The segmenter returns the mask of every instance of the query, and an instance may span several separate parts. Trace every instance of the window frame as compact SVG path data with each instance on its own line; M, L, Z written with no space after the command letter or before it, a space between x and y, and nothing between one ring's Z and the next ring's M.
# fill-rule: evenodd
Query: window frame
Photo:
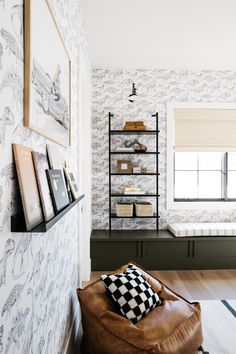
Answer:
M192 200L174 200L174 143L175 129L174 110L177 109L199 108L200 109L236 109L236 104L228 103L205 103L201 102L197 103L185 102L168 102L167 105L167 167L166 190L166 202L167 210L176 210L207 209L236 209L236 199L201 199L190 201Z

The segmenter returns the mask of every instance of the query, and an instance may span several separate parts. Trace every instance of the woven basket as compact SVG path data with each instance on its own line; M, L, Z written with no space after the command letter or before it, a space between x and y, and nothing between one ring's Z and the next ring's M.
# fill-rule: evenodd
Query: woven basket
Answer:
M154 212L153 208L153 204L150 202L136 202L135 204L135 208L136 216L153 216L153 212Z
M129 202L120 202L116 203L116 215L122 217L126 217L133 216L133 203Z

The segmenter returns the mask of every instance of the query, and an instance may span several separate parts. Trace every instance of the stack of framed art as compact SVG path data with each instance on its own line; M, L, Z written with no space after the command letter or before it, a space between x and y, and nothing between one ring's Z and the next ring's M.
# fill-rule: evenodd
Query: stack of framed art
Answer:
M47 145L47 151L50 151L51 164L48 162L47 155L34 151L30 148L19 144L13 144L13 150L22 204L26 227L27 231L29 231L44 221L48 221L69 205L70 203L79 198L79 190L73 172L69 169L64 167L65 164L63 162L55 168L55 161L58 161L57 154L52 154L53 148L49 145Z

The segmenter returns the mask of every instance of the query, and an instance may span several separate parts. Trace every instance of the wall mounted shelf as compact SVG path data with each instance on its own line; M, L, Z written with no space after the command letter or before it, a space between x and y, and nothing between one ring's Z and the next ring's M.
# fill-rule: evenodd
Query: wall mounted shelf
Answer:
M135 175L140 176L138 175L142 176L146 176L144 175L149 176L156 176L156 173L111 173L112 176L120 175L124 175L128 176L126 175L135 176L133 175L137 176ZM158 175L160 175L159 172Z
M52 219L46 222L44 222L40 224L33 229L29 231L27 231L25 223L25 221L23 213L21 213L11 216L11 232L18 233L45 233L51 228L66 214L77 204L86 196L83 193L80 197L71 203L66 207L59 213L52 218Z
M111 193L111 197L143 197L141 196L146 197L155 197L158 195L154 194L148 193L137 194L131 193L133 194L116 193Z
M138 219L136 218L143 219L143 218L146 219L146 218L151 219L153 218L156 219L160 217L156 215L155 214L151 216L135 216L137 215L129 216L117 216L117 215L112 213L110 216L112 218L123 218Z
M110 130L110 134L112 135L129 134L145 134L149 135L152 134L156 134L157 131L155 130Z
M125 151L111 151L110 154L119 154L121 155L126 154L130 155L128 154L140 154L138 155L142 154L144 155L151 154L155 155L158 153L154 152L139 152L135 151L131 152Z

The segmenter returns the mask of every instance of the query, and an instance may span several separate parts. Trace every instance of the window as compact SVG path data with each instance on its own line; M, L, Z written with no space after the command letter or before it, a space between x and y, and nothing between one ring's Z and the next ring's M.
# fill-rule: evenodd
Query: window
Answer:
M236 209L236 140L235 136L236 126L236 104L194 103L167 103L167 209Z
M232 199L236 200L236 153L206 152L202 152L198 153L194 152L174 152L174 197L175 201L191 201L195 200L206 201L224 201Z

